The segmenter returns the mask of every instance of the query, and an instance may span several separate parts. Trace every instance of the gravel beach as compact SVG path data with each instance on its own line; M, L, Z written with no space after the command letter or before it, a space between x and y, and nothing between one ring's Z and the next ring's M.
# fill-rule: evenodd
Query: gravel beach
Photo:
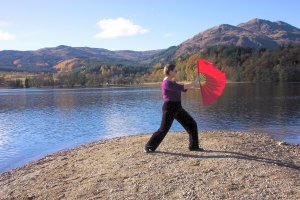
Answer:
M188 135L183 132L170 132L155 153L143 153L143 147L149 138L149 134L136 135L103 140L87 144L68 150L55 153L16 169L0 174L0 199L126 199L268 199L300 199L300 146L284 143L265 134L224 131L199 132L201 146L206 150L202 152L192 152L188 150Z

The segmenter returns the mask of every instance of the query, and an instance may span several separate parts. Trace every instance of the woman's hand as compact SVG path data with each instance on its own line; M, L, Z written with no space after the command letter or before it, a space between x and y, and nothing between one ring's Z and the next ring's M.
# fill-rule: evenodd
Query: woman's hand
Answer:
M195 79L195 80L188 84L184 84L184 89L186 89L197 88L199 84L199 76L198 73Z
M184 89L188 89L195 88L198 86L198 81L192 81L191 83L185 84L184 85Z
M198 83L199 81L199 74L197 73L196 77L194 81L194 82Z

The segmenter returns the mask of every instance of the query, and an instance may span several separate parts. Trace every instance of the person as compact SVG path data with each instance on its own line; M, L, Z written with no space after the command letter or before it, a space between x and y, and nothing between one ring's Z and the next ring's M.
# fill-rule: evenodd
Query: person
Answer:
M162 111L163 113L160 127L151 137L147 143L144 148L144 152L148 153L153 152L156 150L167 134L175 118L181 124L189 135L189 150L194 151L205 151L199 147L198 135L198 131L197 124L187 111L184 110L181 104L181 92L185 92L189 89L194 88L197 84L198 80L187 84L178 84L174 79L176 75L176 66L173 64L167 64L164 68L164 73L165 77L162 82L162 95L164 103L163 102Z

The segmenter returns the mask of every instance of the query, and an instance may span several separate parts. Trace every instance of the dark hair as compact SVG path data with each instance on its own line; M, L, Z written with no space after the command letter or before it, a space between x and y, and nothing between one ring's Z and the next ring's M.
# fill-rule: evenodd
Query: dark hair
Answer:
M164 75L169 75L170 71L173 71L175 69L176 65L174 64L166 64L164 68Z

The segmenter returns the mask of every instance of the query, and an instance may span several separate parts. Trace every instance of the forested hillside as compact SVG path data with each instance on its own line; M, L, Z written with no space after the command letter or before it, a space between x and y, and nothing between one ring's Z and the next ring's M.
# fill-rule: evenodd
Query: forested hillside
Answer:
M245 81L254 82L300 82L300 46L288 45L273 50L267 49L258 49L229 46L220 46L210 47L198 52L176 58L170 61L176 63L177 69L177 80L182 81L193 80L196 74L196 59L201 58L210 60L220 69L226 73L227 81L241 82ZM19 74L19 77L10 75L0 75L0 84L12 87L40 87L44 86L63 87L75 87L73 86L95 87L107 85L139 84L149 82L159 82L164 77L162 72L164 64L169 61L166 60L156 62L153 66L138 64L106 64L95 66L86 66L83 68L77 68L71 71L56 73L24 74Z
M175 59L175 62L178 68L177 78L182 81L187 80L191 80L195 77L196 61L199 58L203 58L211 61L220 69L225 72L228 80L240 82L240 81L261 82L276 82L280 81L285 82L291 82L300 81L300 46L294 46L290 45L288 46L284 46L274 50L266 49L258 49L229 46L220 46L210 47L204 50L181 57ZM152 72L151 77L153 79L158 79L162 77L162 67L158 67Z

